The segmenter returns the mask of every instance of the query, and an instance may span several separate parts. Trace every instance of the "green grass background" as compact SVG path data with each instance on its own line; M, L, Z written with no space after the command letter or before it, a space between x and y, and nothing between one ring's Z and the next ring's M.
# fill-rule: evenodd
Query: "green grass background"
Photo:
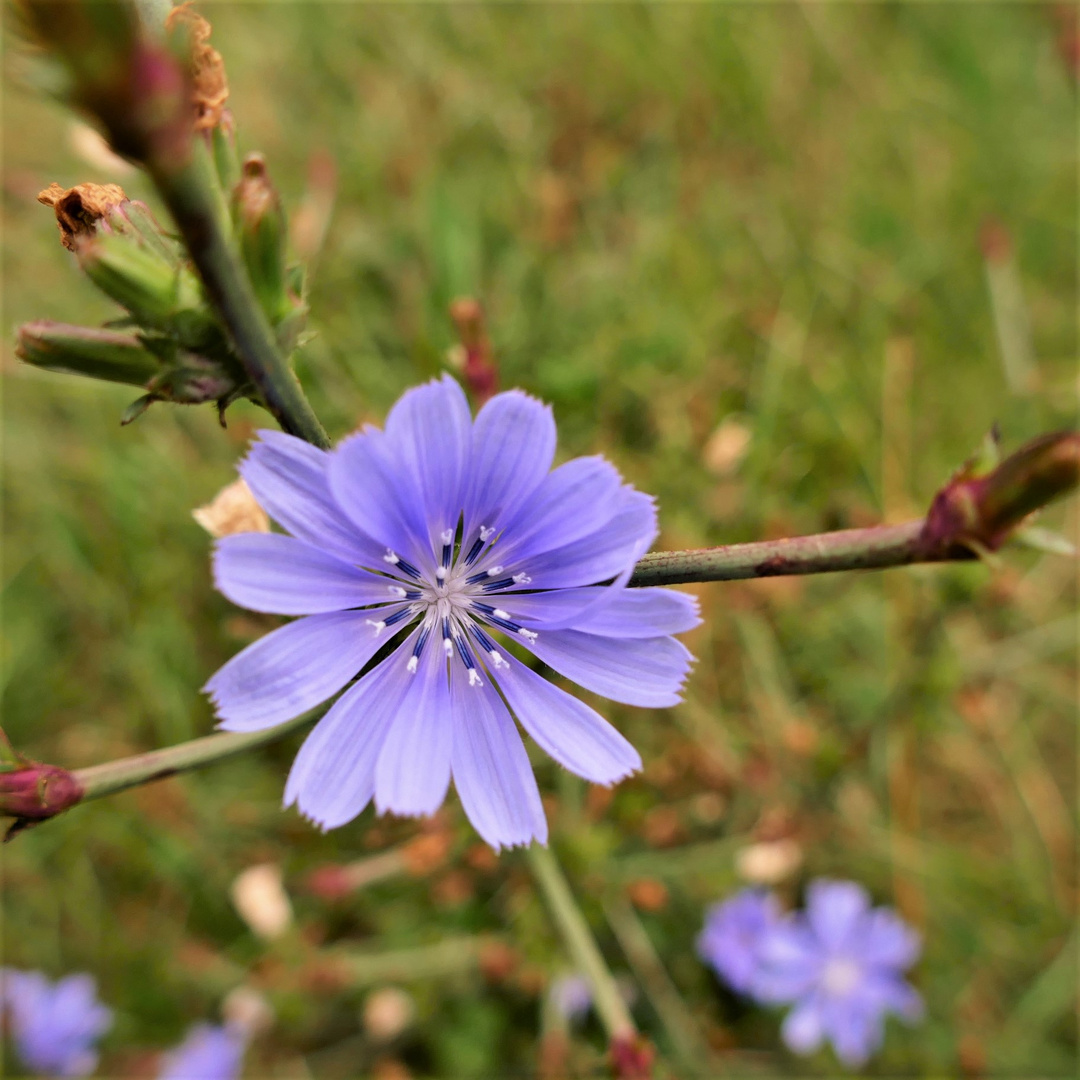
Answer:
M312 268L312 330L299 373L333 437L382 416L401 390L440 371L455 339L446 305L459 294L483 300L504 386L518 385L554 404L562 457L601 451L660 502L663 547L695 546L914 517L996 421L1007 446L1076 420L1077 79L1064 54L1070 19L1049 6L1020 4L379 5L375 4L207 4L228 68L241 149L263 151L287 206L299 205L312 153L331 154L340 178L328 237ZM998 563L697 588L706 622L687 639L699 659L682 706L661 712L602 706L642 752L646 771L604 801L536 755L555 845L613 969L631 971L598 901L645 877L667 886L666 906L639 914L679 993L680 1008L713 1050L700 1075L811 1075L836 1068L829 1053L796 1060L779 1044L778 1017L729 997L693 955L704 907L740 886L735 853L756 840L793 837L805 860L778 888L790 904L815 874L857 879L919 926L926 950L914 973L928 1016L915 1030L892 1023L869 1075L1072 1075L1076 1050L1076 576L1071 560L1008 549ZM328 903L301 888L310 868L365 857L417 835L417 823L361 819L324 837L278 803L299 736L240 760L86 806L24 835L3 850L4 963L61 972L91 970L117 1015L100 1072L119 1077L152 1075L154 1055L242 983L266 993L278 1018L248 1054L248 1077L534 1075L544 979L568 964L518 853L487 867L453 794L444 811L453 851L442 867ZM80 275L33 194L51 181L113 180L70 150L67 114L8 80L3 106L3 553L4 729L25 754L74 767L207 734L214 720L198 688L223 661L273 623L235 611L210 585L207 539L189 514L230 480L251 431L269 418L244 404L221 432L211 409L155 407L129 429L117 425L132 392L21 368L12 355L12 329L31 317L96 322L115 314ZM410 947L480 932L504 935L518 957L510 972L415 978L416 1024L394 1043L380 1046L359 1020L367 986L325 977L328 956ZM991 217L1009 230L1039 370L1036 390L1013 393L1003 371L979 235ZM228 886L242 869L280 861L296 910L296 932L271 945L255 937L230 905ZM704 447L725 419L751 432L746 456L724 476L706 467ZM603 1036L593 1020L575 1035L567 1068L583 1075L602 1066ZM671 1037L639 985L634 1013L671 1069ZM1075 531L1075 508L1063 507L1044 522ZM154 199L139 178L122 180L130 194Z

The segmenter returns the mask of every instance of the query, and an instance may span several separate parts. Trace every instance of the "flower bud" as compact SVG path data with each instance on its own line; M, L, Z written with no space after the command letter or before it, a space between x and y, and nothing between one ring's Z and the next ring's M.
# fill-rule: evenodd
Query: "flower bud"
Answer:
M482 405L496 392L498 385L498 369L487 333L483 310L479 302L473 298L461 297L451 303L449 313L458 333L461 346L464 351L461 367L464 380L478 405Z
M38 321L19 326L17 333L16 356L23 361L43 369L64 374L75 374L107 381L145 387L160 371L160 361L134 335L116 331L83 327L47 321Z
M127 310L141 327L164 332L176 339L182 347L192 351L218 353L225 343L222 332L204 301L200 284L192 272L185 267L174 265L158 250L153 249L139 237L110 230L78 241L76 255L80 265L97 287Z
M279 197L269 179L264 158L259 154L251 154L243 161L242 176L233 193L233 214L240 251L256 295L270 322L275 325L288 313L290 306L286 289L285 254L286 223Z
M175 269L157 254L119 234L110 235L99 233L91 237L84 237L77 243L76 254L80 266L97 287L131 313L141 326L162 330L167 329L178 307L178 275Z
M31 821L43 820L56 815L78 803L83 797L83 789L72 773L58 766L36 763L31 763L25 767L7 771L0 771L0 815Z
M110 230L133 239L162 257L171 266L178 269L182 264L182 254L178 243L162 229L145 203L138 200L126 200L109 208L99 227L106 231Z
M997 550L1030 514L1080 487L1080 432L1061 431L1043 436L1028 443L988 472L982 473L970 462L935 496L922 531L921 544L926 552L944 558L958 548Z

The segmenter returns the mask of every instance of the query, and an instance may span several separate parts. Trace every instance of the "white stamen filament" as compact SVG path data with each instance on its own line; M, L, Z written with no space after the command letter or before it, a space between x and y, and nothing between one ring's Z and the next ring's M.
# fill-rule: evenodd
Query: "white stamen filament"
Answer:
M532 581L531 577L524 573L520 573L513 576L512 580L516 584L528 584Z
M448 545L452 543L454 536L454 531L450 529L446 529L441 534L441 540L444 545Z
M488 577L494 577L503 572L503 566L496 566L491 568L487 572Z
M478 672L478 671L474 668L469 668L469 687L483 685Z
M411 674L415 674L418 666L418 657L414 655L409 658L407 665L407 671Z
M399 586L393 585L388 586L388 591L393 595L404 599L407 594L405 589Z
M502 655L497 650L493 650L488 654L495 668L497 669L503 666L509 667L508 663Z
M387 553L383 556L383 560L391 565L396 564L400 561L398 556L391 550L387 549Z
M481 541L485 543L493 536L495 531L494 528L487 528L481 524L479 531L479 537Z
M504 610L496 608L493 612L494 616L501 619L510 621L511 617L510 614Z
M375 627L375 636L378 637L382 630L386 628L386 623L383 621L377 621L369 619L365 620L366 624Z
M537 633L523 628L518 631L519 635L530 641L536 641L538 636Z

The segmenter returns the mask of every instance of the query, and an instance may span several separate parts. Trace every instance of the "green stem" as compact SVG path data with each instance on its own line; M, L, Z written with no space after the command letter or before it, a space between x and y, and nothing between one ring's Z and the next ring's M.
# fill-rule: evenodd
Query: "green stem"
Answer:
M251 733L218 733L174 746L108 762L75 771L71 774L82 789L82 801L98 798L215 763L228 757L275 741L307 725L320 715L309 713L275 727Z
M625 897L613 895L604 901L605 915L633 970L665 1028L673 1050L681 1067L691 1074L699 1071L707 1064L711 1064L715 1072L715 1062L710 1062L711 1052L704 1040L692 1015L671 979L635 911Z
M893 567L945 559L945 554L926 551L921 542L924 522L920 520L893 526L880 526L799 537L692 550L657 552L647 555L639 562L629 583L633 587L770 577ZM948 557L961 558L963 552Z
M300 384L279 351L271 329L227 234L227 215L219 195L208 154L198 141L189 162L178 170L159 168L148 162L148 170L171 213L210 298L228 330L241 363L268 408L283 430L324 449L330 446L329 438L305 397Z
M400 950L370 952L354 949L331 949L326 951L324 959L348 974L348 983L352 989L390 983L421 981L443 978L472 970L480 966L485 952L500 941L494 936L460 937L447 938L429 945Z
M574 964L589 981L596 1011L612 1041L633 1038L637 1033L637 1029L581 911L576 902L559 865L550 849L534 843L526 851L533 875L546 900L559 932Z

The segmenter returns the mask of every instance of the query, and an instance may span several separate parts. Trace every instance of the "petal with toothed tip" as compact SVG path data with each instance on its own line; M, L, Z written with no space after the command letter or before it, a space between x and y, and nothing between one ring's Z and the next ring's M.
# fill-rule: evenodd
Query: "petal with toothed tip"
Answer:
M570 771L594 783L613 784L641 768L641 759L634 747L607 721L594 710L541 677L513 657L509 655L497 670L489 669L512 711L527 732L544 751Z
M534 840L547 843L547 826L535 777L521 738L501 698L488 680L471 684L462 665L454 664L451 670L451 695L453 720L452 775L466 814L476 830L496 851L503 847L526 846Z
M673 706L681 700L680 690L692 663L692 656L681 643L671 637L614 639L572 630L540 631L535 640L525 638L523 645L552 668L579 685L606 698L626 704L653 708Z

